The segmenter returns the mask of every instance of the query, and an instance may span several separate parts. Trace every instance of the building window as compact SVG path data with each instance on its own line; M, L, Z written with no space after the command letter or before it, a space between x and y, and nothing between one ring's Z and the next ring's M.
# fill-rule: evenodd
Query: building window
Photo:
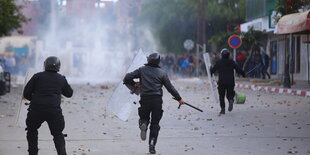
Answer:
M270 59L271 62L270 65L271 63L270 68L270 73L273 74L277 74L277 41L271 41L270 44L270 57L271 61Z

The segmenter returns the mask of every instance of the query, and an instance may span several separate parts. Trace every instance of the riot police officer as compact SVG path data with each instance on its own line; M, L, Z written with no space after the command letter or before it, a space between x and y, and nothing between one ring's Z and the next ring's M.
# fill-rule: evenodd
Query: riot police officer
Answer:
M211 75L217 71L218 73L219 78L218 83L218 89L220 104L221 109L220 114L225 114L225 93L229 103L228 112L229 110L229 112L233 110L233 106L235 93L234 88L235 84L234 71L235 70L244 77L245 77L245 73L233 60L229 58L230 55L228 49L225 48L221 50L221 59L217 61L213 67L211 69Z
M183 100L177 91L171 83L166 72L159 68L160 59L160 55L157 53L151 53L147 58L147 64L132 72L127 74L126 75L123 81L125 84L141 88L140 89L140 106L138 109L138 113L140 118L139 121L139 127L141 131L140 136L142 140L146 140L146 134L149 123L150 123L149 146L149 151L152 155L156 153L155 148L160 128L159 123L161 119L163 114L162 105L163 101L162 100L163 91L162 90L162 86L165 86L169 93L171 93L176 100L181 104L185 104ZM134 82L133 78L134 79L139 79L139 82ZM149 119L151 115L151 120Z
M25 87L23 93L24 98L30 101L30 105L28 109L27 120L26 118L28 149L29 155L38 155L38 130L43 122L47 122L52 135L53 139L58 155L66 155L65 142L64 136L62 132L65 126L64 118L62 112L61 105L61 94L67 97L71 97L73 95L73 91L71 87L68 83L65 77L58 73L61 64L59 59L55 56L51 56L45 60L44 65L45 71L34 74Z

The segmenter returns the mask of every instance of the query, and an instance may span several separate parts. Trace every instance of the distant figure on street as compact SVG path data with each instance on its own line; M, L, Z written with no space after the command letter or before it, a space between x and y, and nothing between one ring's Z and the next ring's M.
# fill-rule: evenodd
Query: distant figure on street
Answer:
M218 89L220 104L221 110L219 114L225 114L225 93L229 103L228 112L229 110L229 112L233 110L233 106L235 93L234 88L235 84L234 71L235 70L244 77L245 77L245 73L233 60L229 58L229 53L228 49L225 48L221 50L221 59L217 61L215 65L211 68L211 75L212 75L216 72L218 72L219 79L218 82Z
M160 59L160 55L157 53L151 53L147 58L147 63L145 66L141 67L130 73L126 74L126 75L123 81L125 85L130 85L131 87L140 88L140 106L138 110L139 118L140 116L139 123L139 127L141 131L140 136L142 140L146 140L146 134L149 123L150 123L149 146L149 154L156 154L155 148L160 128L159 123L161 119L163 114L162 105L163 104L162 97L163 93L162 86L165 86L169 93L171 93L176 100L181 104L185 103L177 91L171 83L166 72L162 70L159 66ZM134 82L133 78L134 79L139 79L139 82Z
M243 68L245 62L247 58L246 57L244 53L242 52L241 52L237 55L236 60L236 61L239 67L242 68ZM238 74L238 77L240 77L240 74Z
M246 57L244 53L242 52L240 52L236 58L237 63L241 69L242 68L243 68L245 62L247 58Z
M60 60L56 57L52 56L45 59L44 65L45 71L37 73L32 77L26 85L23 92L23 97L30 101L30 105L28 109L27 120L26 118L28 149L29 155L38 155L38 130L43 122L47 121L50 131L54 138L53 138L56 149L58 155L66 155L65 142L64 136L62 132L64 130L65 124L60 103L61 105L61 95L64 95L66 97L70 97L73 95L73 91L71 87L68 83L65 77L58 73L60 66Z
M260 78L261 76L261 72L263 65L262 61L262 57L260 53L260 47L257 45L255 45L253 49L254 53L253 54L253 58L252 56L253 60L254 66L255 69L253 70L254 74L254 78Z
M183 76L187 74L187 68L189 65L188 57L185 57L181 65L181 69L182 73Z
M10 74L15 74L16 58L15 60L14 53L9 53L8 53L6 58L5 56L5 63L6 69L5 69L6 71L12 73Z
M243 66L243 68L246 73L247 77L249 77L253 78L254 76L254 72L255 68L253 58L254 53L252 50L247 52L249 52L249 54Z
M166 61L168 69L167 71L168 75L172 75L173 71L174 59L174 57L170 54L166 56Z
M268 70L269 66L270 57L269 57L267 53L263 51L262 54L262 65L263 63L262 70L262 78L264 79L267 77L265 75L269 76L268 77L269 80L271 78L270 75L267 70Z

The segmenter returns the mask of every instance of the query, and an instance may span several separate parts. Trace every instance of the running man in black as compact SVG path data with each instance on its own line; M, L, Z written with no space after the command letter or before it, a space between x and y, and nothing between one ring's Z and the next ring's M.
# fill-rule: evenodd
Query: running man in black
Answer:
M221 109L220 114L225 114L225 93L229 103L228 112L232 111L235 93L234 88L235 84L234 71L235 70L244 77L245 77L245 73L233 60L229 58L229 51L225 48L221 50L221 54L222 58L216 62L216 64L211 69L211 75L215 73L217 71L219 76L218 85L218 89L220 104Z
M146 140L146 134L149 123L150 123L149 148L149 152L152 154L156 154L155 147L160 128L159 123L163 115L162 104L163 103L162 98L163 93L162 86L165 86L166 88L181 105L185 103L177 91L171 83L166 72L160 69L159 65L160 59L160 55L157 53L152 53L147 58L148 63L136 70L132 72L127 74L123 80L124 84L129 85L140 88L140 106L138 110L139 118L140 116L139 123L139 127L141 131L140 135L142 140ZM139 79L139 82L134 82L133 78L134 79Z

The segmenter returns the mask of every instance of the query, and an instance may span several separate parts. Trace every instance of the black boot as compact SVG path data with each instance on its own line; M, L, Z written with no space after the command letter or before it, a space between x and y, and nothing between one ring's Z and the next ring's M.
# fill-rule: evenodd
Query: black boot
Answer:
M155 146L156 144L156 138L151 138L149 142L149 153L152 154L156 154Z
M38 155L38 132L37 130L31 131L28 130L27 133L28 149L29 155Z
M38 150L34 151L32 151L28 150L29 154L30 155L38 155Z
M233 109L233 105L234 101L232 98L230 101L229 99L229 105L228 110L230 113Z
M220 115L224 114L222 115L224 115L225 113L225 109L222 109L219 114Z
M148 122L146 121L139 120L139 125L140 131L141 129L140 136L141 140L144 140L142 141L146 140L146 136L148 124Z
M56 136L54 136L54 137L53 141L54 140L55 147L57 151L57 154L60 155L66 155L65 143L64 136L63 134Z

